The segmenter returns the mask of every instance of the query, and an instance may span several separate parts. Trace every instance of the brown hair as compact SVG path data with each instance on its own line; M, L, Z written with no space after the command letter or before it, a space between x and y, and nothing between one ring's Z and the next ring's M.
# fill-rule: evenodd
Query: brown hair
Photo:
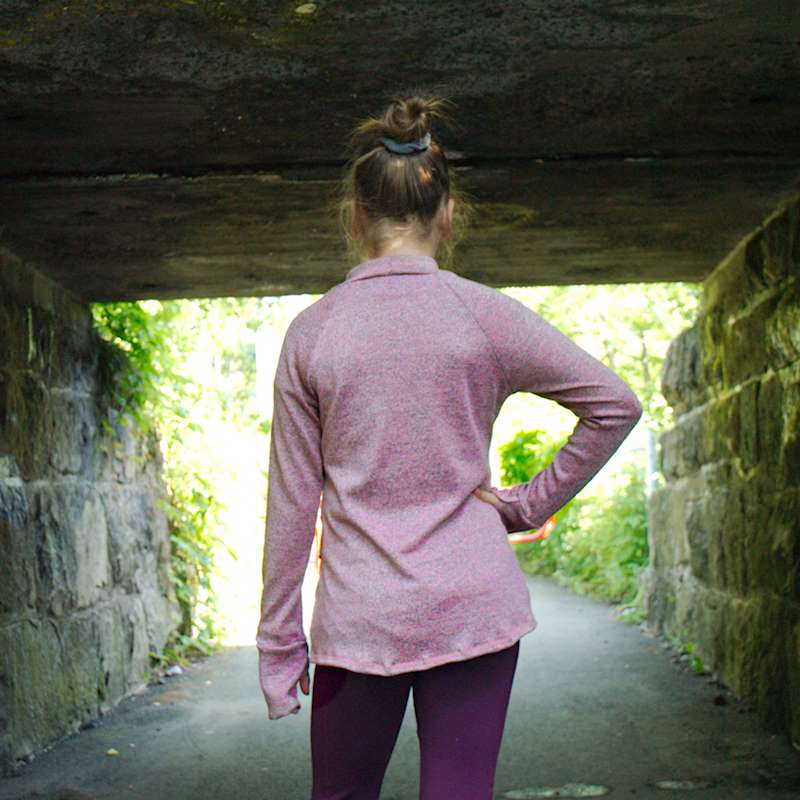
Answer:
M466 195L455 183L453 170L438 139L431 130L434 119L440 119L453 127L452 119L445 109L453 103L445 98L416 94L394 98L380 116L369 116L353 129L348 143L352 152L339 188L339 218L349 257L355 261L367 260L370 245L381 251L380 244L396 235L398 228L408 230L418 239L426 239L431 235L437 214L450 197L455 199L452 232L441 243L437 261L445 268L451 267L454 248L464 235L474 210ZM380 142L381 137L389 137L401 142L415 141L428 133L432 135L427 150L398 154L390 151ZM352 235L353 204L357 205L366 221L366 228L358 238Z

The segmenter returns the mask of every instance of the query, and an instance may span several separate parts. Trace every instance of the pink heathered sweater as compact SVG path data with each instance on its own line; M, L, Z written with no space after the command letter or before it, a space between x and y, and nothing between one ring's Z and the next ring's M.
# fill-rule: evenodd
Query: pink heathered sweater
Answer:
M383 676L422 669L503 649L537 627L526 583L506 534L537 528L579 492L611 457L643 413L637 397L620 377L529 308L504 293L440 268L432 256L381 256L354 266L343 280L292 320L284 339L275 375L261 609L257 637L260 682L271 720L299 711L297 683L309 661ZM489 448L494 421L506 397L518 391L532 392L560 403L579 417L570 438L547 467L527 482L503 489L490 486ZM320 572L310 630L310 650L303 630L301 587L313 543L321 495L323 535ZM497 508L472 494L478 486L492 491L503 502Z

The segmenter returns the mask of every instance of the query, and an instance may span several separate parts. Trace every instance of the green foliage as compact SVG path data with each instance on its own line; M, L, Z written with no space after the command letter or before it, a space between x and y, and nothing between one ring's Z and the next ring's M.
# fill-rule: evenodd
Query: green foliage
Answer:
M500 482L504 487L528 481L531 477L544 470L564 443L566 439L548 440L543 432L536 430L518 432L513 439L497 448L500 458ZM552 576L558 568L558 554L561 548L562 528L561 523L576 500L572 499L555 514L557 525L547 538L515 546L518 557L527 571Z
M102 396L108 408L121 412L122 424L127 425L132 422L139 431L145 433L151 431L162 396L162 387L165 381L182 382L183 378L175 368L175 363L170 357L169 340L172 322L177 310L175 306L163 306L155 313L149 312L141 302L91 303L94 326L103 339L112 345L105 352L100 364ZM108 436L114 433L109 419L103 419L104 431Z
M692 642L685 639L686 633L683 629L679 635L666 636L673 646L680 651L682 655L690 656L689 661L689 665L694 672L698 674L705 674L709 672L708 668L704 664L695 651L697 646Z
M557 441L549 441L545 439L543 432L536 430L528 430L517 434L513 439L498 448L501 461L501 484L506 485L511 485L528 480L533 475L544 469L554 456L556 451L562 446L565 440Z
M641 400L647 425L659 434L673 424L671 409L660 391L659 378L670 342L683 330L693 324L701 300L702 284L698 282L656 282L610 285L586 285L531 287L517 287L503 290L540 313L560 330L622 377Z
M556 573L559 580L579 592L621 603L631 604L637 595L639 572L648 563L649 555L643 470L637 464L628 464L620 473L625 482L609 496L591 495L575 501L563 521L561 545Z
M192 453L183 446L188 433L203 434L202 425L192 418L192 406L199 389L186 373L183 355L187 342L187 334L183 324L188 306L184 301L163 303L145 302L92 303L91 309L96 330L110 345L101 364L102 396L111 416L134 426L139 433L158 435L164 458L164 475L167 486L167 497L158 503L167 515L171 544L170 574L181 612L181 621L164 652L174 661L193 651L208 653L218 645L218 631L215 624L215 598L211 586L215 551L222 543L214 528L221 508L208 482L199 475L192 462ZM106 433L113 436L113 427L107 416L103 423ZM156 660L160 660L160 654L150 654Z
M556 526L548 537L515 546L522 568L527 572L551 576L579 593L632 605L637 598L638 575L649 559L643 470L633 463L620 470L620 483L609 496L597 495L575 497L556 513ZM520 434L501 448L501 462L503 466L503 486L529 480L549 463L562 443L552 443L542 447L539 456L530 451L530 443L542 441L541 432L528 432Z

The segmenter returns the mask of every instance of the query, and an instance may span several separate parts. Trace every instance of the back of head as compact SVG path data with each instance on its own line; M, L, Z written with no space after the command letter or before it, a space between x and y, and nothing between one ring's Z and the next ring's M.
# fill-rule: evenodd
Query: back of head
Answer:
M454 248L466 228L472 208L455 184L454 175L433 127L434 120L450 121L445 108L450 101L428 95L416 95L394 98L379 116L369 116L355 127L350 136L351 155L340 189L339 215L350 258L357 261L365 259L369 251L381 252L392 239L400 236L426 240L431 236L448 200L455 199L452 233L442 242L442 254L436 258L443 267L450 267ZM352 234L354 213L358 213L363 225L358 236Z

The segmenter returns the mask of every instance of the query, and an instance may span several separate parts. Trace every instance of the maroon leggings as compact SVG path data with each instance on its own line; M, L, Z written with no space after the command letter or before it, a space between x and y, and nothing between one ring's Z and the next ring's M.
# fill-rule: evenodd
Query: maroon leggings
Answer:
M387 676L359 673L335 666L320 664L314 665L310 728L313 783L311 800L378 800L383 779L398 735L407 704L409 692L413 686L414 706L420 750L420 800L492 800L496 767L519 650L519 640L508 648L460 661L450 662L428 669Z

